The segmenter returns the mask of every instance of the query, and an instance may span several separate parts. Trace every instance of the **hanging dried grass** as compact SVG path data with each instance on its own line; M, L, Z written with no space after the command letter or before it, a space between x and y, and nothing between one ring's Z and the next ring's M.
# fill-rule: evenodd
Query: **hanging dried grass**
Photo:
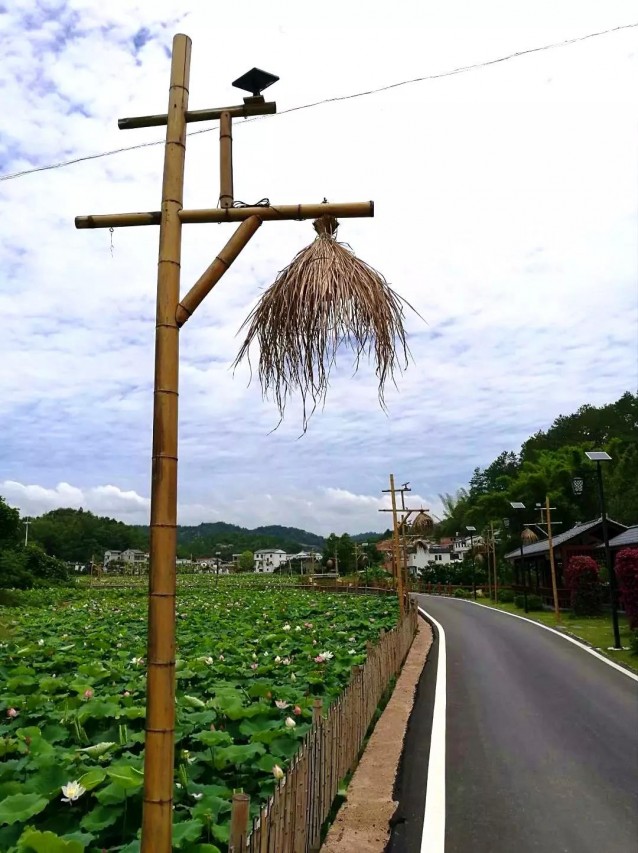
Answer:
M308 420L320 402L325 401L331 372L340 346L349 346L354 352L354 373L358 370L361 358L374 356L380 405L385 409L384 393L386 382L407 367L409 353L404 326L404 304L412 307L393 291L381 274L355 256L350 247L336 240L337 220L326 215L314 222L318 235L311 245L300 251L266 291L241 328L248 328L245 340L234 363L235 368L246 358L250 365L250 347L257 340L260 352L258 371L264 397L272 396L283 419L287 401L294 391L299 391L303 406L303 430L307 429Z
M521 534L521 539L525 545L529 545L534 543L538 541L538 537L536 533L529 528L525 527Z

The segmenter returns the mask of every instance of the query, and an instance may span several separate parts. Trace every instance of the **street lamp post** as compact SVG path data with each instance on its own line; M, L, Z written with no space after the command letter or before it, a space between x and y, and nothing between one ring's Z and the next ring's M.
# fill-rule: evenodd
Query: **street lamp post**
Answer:
M528 614L527 583L524 560L523 535L524 525L521 531L520 547L521 565L522 569L524 604L524 610ZM517 501L511 501L510 504L513 509L518 510L525 510L526 508L523 502Z
M475 557L473 547L473 535L476 531L476 527L471 525L466 526L466 531L470 533L471 546L472 568L472 577L473 597L475 601L477 597L476 588L475 561Z
M621 649L618 615L616 577L610 554L607 518L601 462L606 461L611 461L610 455L603 451L592 451L585 454L590 461L595 461L597 466L597 478L602 521L602 526L606 566L609 579L614 643L614 648Z

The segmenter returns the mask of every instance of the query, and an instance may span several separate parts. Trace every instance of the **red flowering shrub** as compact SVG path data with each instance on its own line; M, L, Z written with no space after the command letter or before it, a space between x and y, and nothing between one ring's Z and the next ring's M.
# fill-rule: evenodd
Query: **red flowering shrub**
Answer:
M587 556L575 556L570 559L565 572L565 581L571 593L571 609L574 614L580 616L593 616L598 615L602 612L601 601L601 588L599 574L599 567L595 560Z
M622 604L629 620L630 629L638 629L638 548L625 548L618 553L615 564L615 571L619 586Z

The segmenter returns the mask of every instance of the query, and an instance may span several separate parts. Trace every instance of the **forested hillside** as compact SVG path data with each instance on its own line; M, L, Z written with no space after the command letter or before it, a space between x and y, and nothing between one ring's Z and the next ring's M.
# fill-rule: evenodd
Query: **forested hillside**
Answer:
M566 530L576 522L592 519L600 515L595 465L586 458L585 451L606 450L612 458L603 469L608 516L627 525L638 523L638 396L626 392L617 402L601 407L585 405L572 415L558 417L547 431L539 431L524 443L519 453L504 450L487 468L476 468L468 486L452 494L441 495L445 516L438 528L440 535L452 535L470 524L482 529L490 522L513 516L509 501L522 501L530 511L524 521L533 521L540 518L534 504L543 503L548 494L552 505L556 507L555 518L562 522L560 529ZM583 494L577 497L572 490L573 477L582 477L584 481Z

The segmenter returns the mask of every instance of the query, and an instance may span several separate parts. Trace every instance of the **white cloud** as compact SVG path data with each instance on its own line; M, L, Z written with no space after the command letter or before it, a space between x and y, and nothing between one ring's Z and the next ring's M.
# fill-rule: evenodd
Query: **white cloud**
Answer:
M290 526L298 526L309 531L325 535L331 533L381 531L391 527L390 495L369 495L355 494L343 489L328 488L278 494L253 494L248 498L222 499L206 504L183 504L179 507L178 520L181 525L192 525L219 520L251 527L274 524L284 524L287 519L292 519ZM150 500L133 491L124 491L113 485L83 488L61 483L52 488L6 481L0 483L0 492L11 506L18 508L23 516L33 517L58 508L67 507L79 508L134 524L148 524ZM410 494L406 500L406 507L440 509L438 498L433 504L418 495Z
M352 531L375 514L357 499L377 500L391 470L429 497L466 483L472 470L584 402L606 403L636 384L637 257L636 244L636 76L638 31L631 30L431 82L234 126L236 197L249 201L268 195L275 202L376 199L376 219L343 221L340 236L381 271L428 321L407 317L414 363L387 396L390 414L379 411L371 368L352 378L347 363L335 371L325 411L317 413L302 440L298 406L275 434L276 413L243 368L234 378L228 368L239 346L236 333L260 291L313 234L309 223L266 224L181 334L180 495L182 517L232 520L253 527L261 519L325 530L352 512ZM166 49L178 28L194 36L190 105L196 109L239 97L229 82L255 63L282 78L270 92L281 109L477 62L633 20L635 4L580 2L577 21L570 3L400 3L339 4L326 0L321 14L300 3L188 4L170 0L99 3L95 0L22 0L0 15L5 51L0 171L6 172L162 138L161 128L119 133L116 117L164 111L169 64ZM134 501L148 492L157 228L117 229L111 254L109 232L73 230L77 213L157 209L162 167L161 145L0 183L5 215L0 239L2 336L0 340L0 470L7 481L37 483L57 501L79 499L56 484L82 482L81 499L98 501L99 483L117 483L118 494L101 495L102 506L141 520L145 508ZM189 207L212 206L218 197L215 130L189 137L185 197ZM229 236L229 228L209 225L184 228L183 285L188 288Z

